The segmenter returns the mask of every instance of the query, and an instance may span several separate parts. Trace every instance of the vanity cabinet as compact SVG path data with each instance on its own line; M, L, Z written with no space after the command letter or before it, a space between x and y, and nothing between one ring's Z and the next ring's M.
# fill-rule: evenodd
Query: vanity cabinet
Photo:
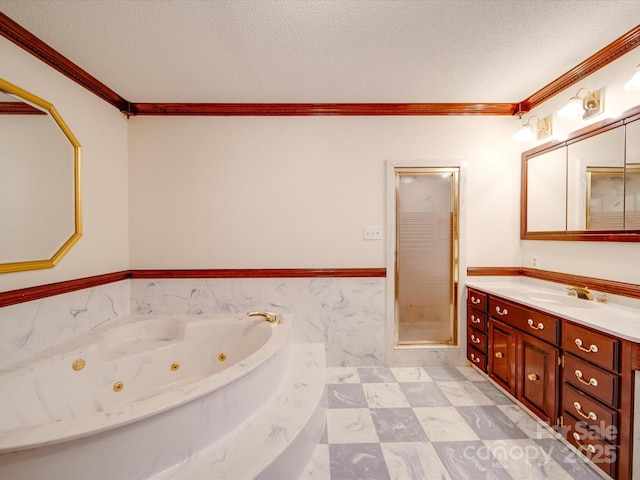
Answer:
M487 325L487 295L481 292L468 290L467 303L467 359L483 372L487 373L487 350L488 346Z
M497 297L489 296L489 356L488 375L497 383L548 424L555 424L557 419L559 359L558 332L559 320L548 315Z
M624 480L633 478L633 462L634 368L640 368L640 346L615 336L495 295L468 288L467 307L468 359L531 412L558 430L567 441L613 478Z
M564 348L564 362L562 392L562 409L560 421L561 430L564 437L609 475L615 478L629 478L631 441L630 434L631 427L632 379L626 372L631 345L624 340L578 325L568 322L563 325L562 343Z

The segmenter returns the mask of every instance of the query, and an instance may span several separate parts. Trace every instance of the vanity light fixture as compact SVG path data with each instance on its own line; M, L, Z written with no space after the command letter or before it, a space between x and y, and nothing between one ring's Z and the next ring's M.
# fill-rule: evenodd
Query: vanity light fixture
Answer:
M640 90L640 65L636 66L636 71L630 80L624 85L624 89L628 91L635 91Z
M527 143L535 139L540 140L551 135L551 115L541 118L535 115L534 115L529 118L527 122L521 126L520 130L513 135L513 140L522 143ZM531 124L534 119L537 119L535 132ZM520 115L518 119L522 120L522 115Z
M585 111L583 104L583 98L579 96L581 91L587 89L581 88L576 94L577 95L571 97L568 102L563 108L559 110L557 114L559 118L564 119L576 119L580 118L584 115Z
M587 119L604 112L604 91L601 89L594 91L590 91L584 87L579 89L575 96L572 96L564 107L557 112L558 117L562 119ZM587 92L582 98L580 95L583 90Z

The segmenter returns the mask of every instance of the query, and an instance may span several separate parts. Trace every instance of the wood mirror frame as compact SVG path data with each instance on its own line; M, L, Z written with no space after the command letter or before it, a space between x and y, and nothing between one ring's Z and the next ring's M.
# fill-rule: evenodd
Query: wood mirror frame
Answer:
M522 153L521 158L521 182L520 239L525 240L550 240L573 241L597 241L620 242L640 242L640 230L570 230L534 231L528 230L527 218L528 206L528 164L529 160L546 153L562 148L567 148L571 145L594 136L628 124L634 121L640 120L640 106L636 106L613 119L609 118L572 133L563 141L556 140L536 147ZM624 146L625 152L624 167L628 166L626 155L626 144Z

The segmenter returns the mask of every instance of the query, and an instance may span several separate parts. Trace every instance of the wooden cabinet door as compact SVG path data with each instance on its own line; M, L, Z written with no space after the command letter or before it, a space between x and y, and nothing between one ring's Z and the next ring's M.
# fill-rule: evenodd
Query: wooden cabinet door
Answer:
M516 391L516 332L514 328L492 318L489 321L489 343L488 376L515 397Z
M519 332L517 340L517 398L526 406L543 420L552 425L556 423L558 411L558 394L559 390L558 383L559 367L558 363L559 349L532 336Z

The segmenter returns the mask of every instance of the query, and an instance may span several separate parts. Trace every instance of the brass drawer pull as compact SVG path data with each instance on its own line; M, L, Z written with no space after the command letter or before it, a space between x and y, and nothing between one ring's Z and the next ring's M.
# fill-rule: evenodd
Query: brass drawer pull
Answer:
M576 369L574 373L577 378L582 384L597 387L598 383L597 379L591 377L588 381L584 380L583 374L580 370Z
M501 310L499 306L496 306L495 309L498 314L503 316L508 314L508 310L505 308Z
M534 373L530 373L527 377L530 381L535 381L539 379L538 375Z
M504 354L501 352L496 352L495 355L495 357L500 359L504 357Z
M536 325L534 325L534 321L532 319L528 319L528 321L527 322L529 327L535 330L543 330L544 328L544 324L540 322Z
M580 450L582 450L592 454L596 453L596 449L593 445L589 444L582 444L580 441L580 436L577 432L573 432L573 436Z
M476 316L472 314L471 318L471 322L475 324L479 324L481 322L480 318L474 317Z
M590 344L589 348L585 348L582 346L583 344L582 340L579 338L575 338L575 343L580 350L587 353L592 353L590 352L597 353L598 351L598 347L594 344Z
M475 363L480 363L482 358L476 357L474 353L471 353L471 360Z
M471 303L475 305L479 304L480 302L481 304L481 299L478 299L473 296L471 298Z
M477 344L481 343L481 341L480 339L476 337L472 334L471 337L472 343Z
M597 416L596 413L592 412L592 411L587 414L584 412L580 403L576 401L573 404L576 411L580 416L586 419L595 420L597 420Z

